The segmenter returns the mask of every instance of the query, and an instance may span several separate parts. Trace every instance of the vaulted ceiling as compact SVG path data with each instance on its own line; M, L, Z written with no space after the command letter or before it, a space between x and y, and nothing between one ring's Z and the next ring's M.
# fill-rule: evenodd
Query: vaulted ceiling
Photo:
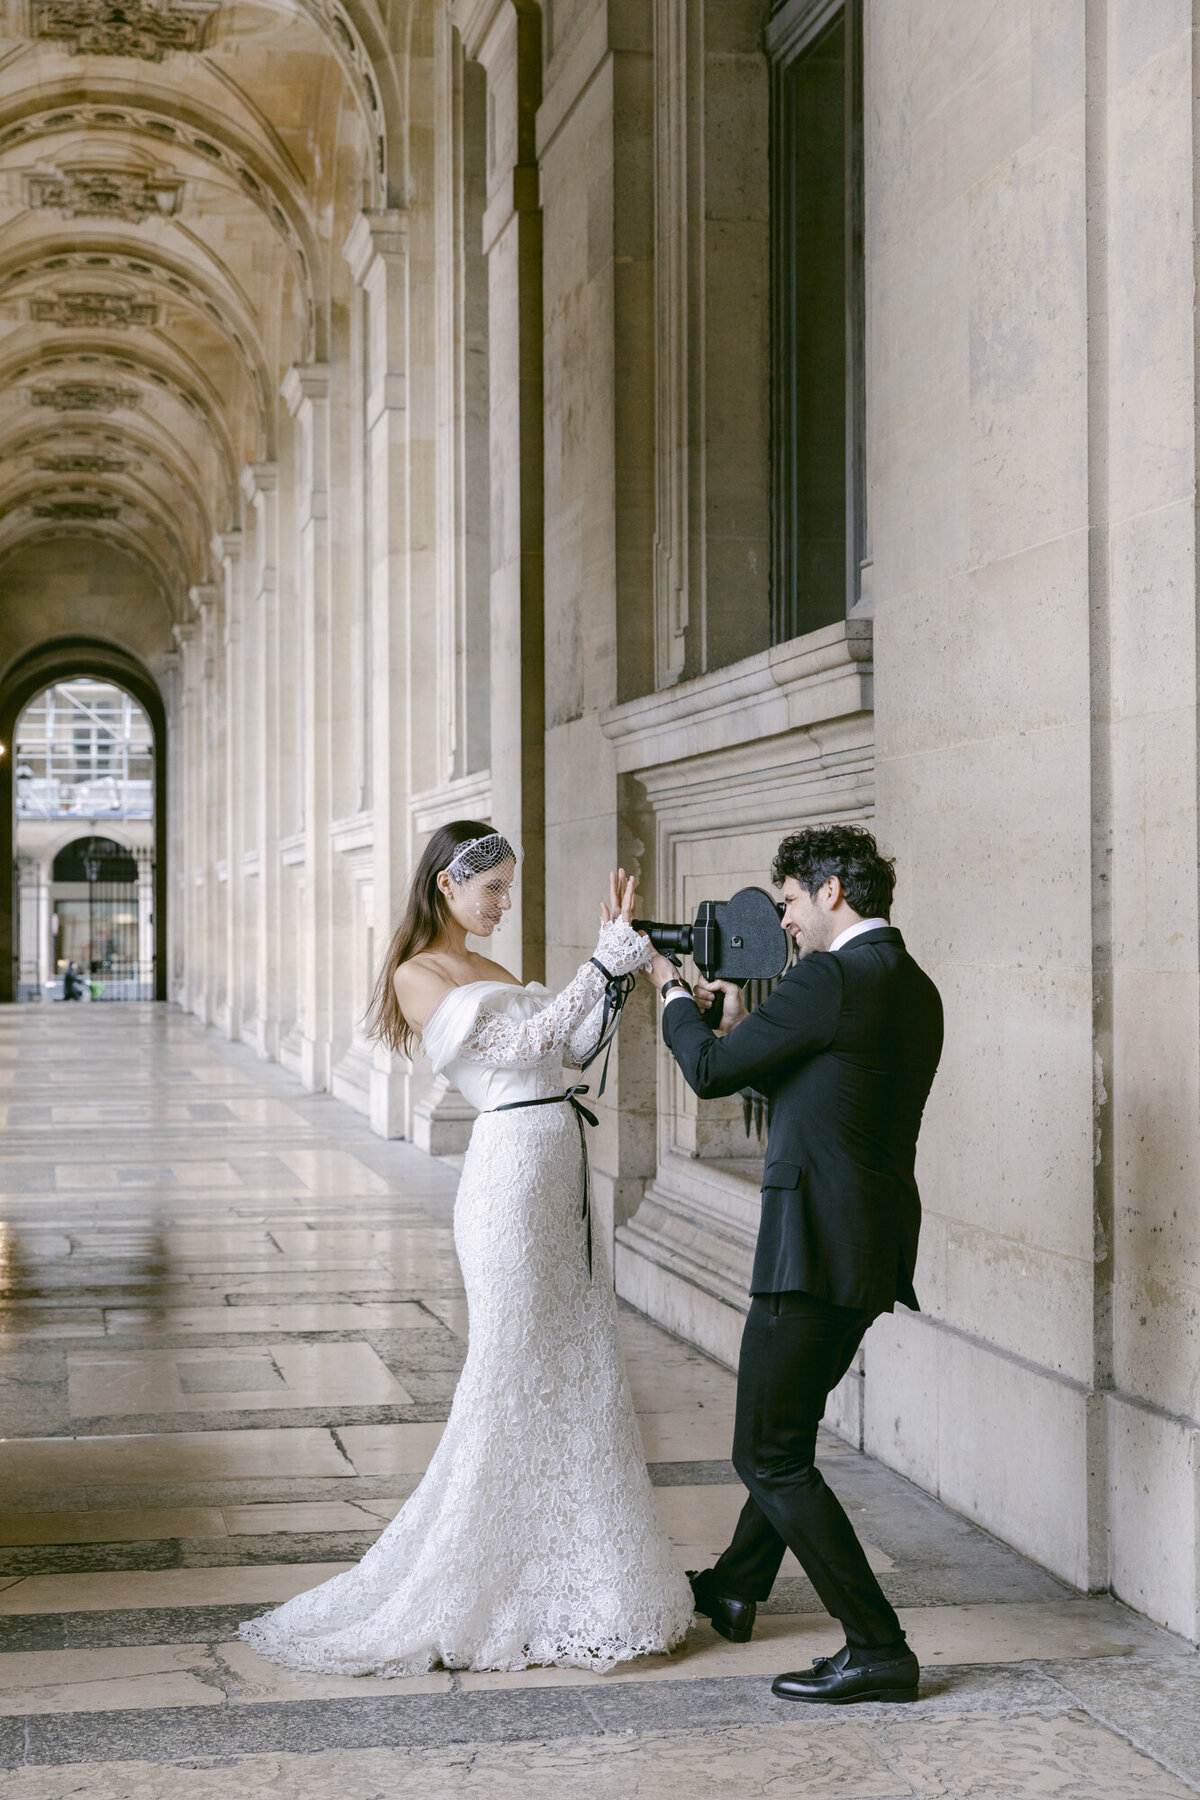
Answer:
M396 190L394 66L375 13L357 0L0 0L0 605L4 604L6 568L19 564L23 592L40 544L47 559L91 543L108 569L124 563L156 587L167 616L182 614L189 587L213 575L213 537L234 522L240 468L275 457L281 379L291 365L324 360L349 278L340 249L359 209L386 204Z

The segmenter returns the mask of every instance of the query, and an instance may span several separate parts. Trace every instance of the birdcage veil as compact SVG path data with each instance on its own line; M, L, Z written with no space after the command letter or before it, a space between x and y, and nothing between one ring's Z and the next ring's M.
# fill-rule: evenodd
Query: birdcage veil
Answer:
M498 928L502 921L507 899L516 882L524 852L500 832L492 832L459 844L444 871L459 892L459 897L476 915L488 933Z
M446 867L445 871L456 884L462 886L481 875L504 869L510 860L514 865L513 880L521 863L522 853L502 833L494 832L466 841L458 846Z

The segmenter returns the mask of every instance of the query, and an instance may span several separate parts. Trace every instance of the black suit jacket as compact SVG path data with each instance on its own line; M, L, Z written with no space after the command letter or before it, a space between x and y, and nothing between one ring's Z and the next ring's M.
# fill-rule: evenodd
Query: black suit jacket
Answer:
M878 1313L901 1303L917 1307L913 1286L921 1206L913 1170L918 1130L943 1043L943 1013L937 988L906 951L900 932L887 925L861 934L837 952L813 952L792 966L763 1004L722 1039L710 1032L694 1003L682 996L664 1005L663 1035L690 1086L702 1098L726 1096L749 1084L767 1095L770 1103L762 1214L751 1283L752 1294L802 1290L837 1305Z

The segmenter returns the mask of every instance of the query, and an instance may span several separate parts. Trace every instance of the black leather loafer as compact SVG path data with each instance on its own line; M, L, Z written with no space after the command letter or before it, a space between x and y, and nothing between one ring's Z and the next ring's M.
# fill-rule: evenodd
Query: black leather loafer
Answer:
M850 1663L850 1648L844 1647L834 1657L815 1660L810 1671L780 1674L773 1682L772 1691L777 1697L798 1701L832 1704L845 1704L866 1701L881 1703L911 1702L917 1699L920 1672L917 1657L909 1650L902 1655L859 1664Z
M756 1614L756 1603L717 1595L712 1588L712 1570L686 1572L693 1591L696 1611L710 1619L716 1631L730 1642L742 1643L750 1641Z

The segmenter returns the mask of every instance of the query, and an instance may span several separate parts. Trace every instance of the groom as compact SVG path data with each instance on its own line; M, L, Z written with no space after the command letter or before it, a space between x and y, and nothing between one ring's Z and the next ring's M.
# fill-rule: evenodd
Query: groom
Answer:
M750 1639L757 1603L768 1598L786 1548L793 1550L823 1604L845 1627L846 1646L806 1671L779 1675L773 1693L797 1701L913 1700L920 1669L844 1511L814 1464L817 1431L829 1394L845 1375L870 1322L897 1302L917 1308L912 1284L921 1214L913 1164L921 1117L943 1044L940 996L889 923L895 869L864 828L836 824L803 829L780 844L772 874L786 901L782 927L794 938L800 956L761 1006L746 1017L736 985L698 982L694 994L667 959L656 954L649 976L664 998L663 1036L690 1086L701 1098L727 1096L749 1085L769 1096L770 1116L760 1227L739 1365L733 1463L749 1493L732 1540L713 1568L691 1575L697 1608L732 1642ZM725 1035L715 1036L700 1015L722 991Z

